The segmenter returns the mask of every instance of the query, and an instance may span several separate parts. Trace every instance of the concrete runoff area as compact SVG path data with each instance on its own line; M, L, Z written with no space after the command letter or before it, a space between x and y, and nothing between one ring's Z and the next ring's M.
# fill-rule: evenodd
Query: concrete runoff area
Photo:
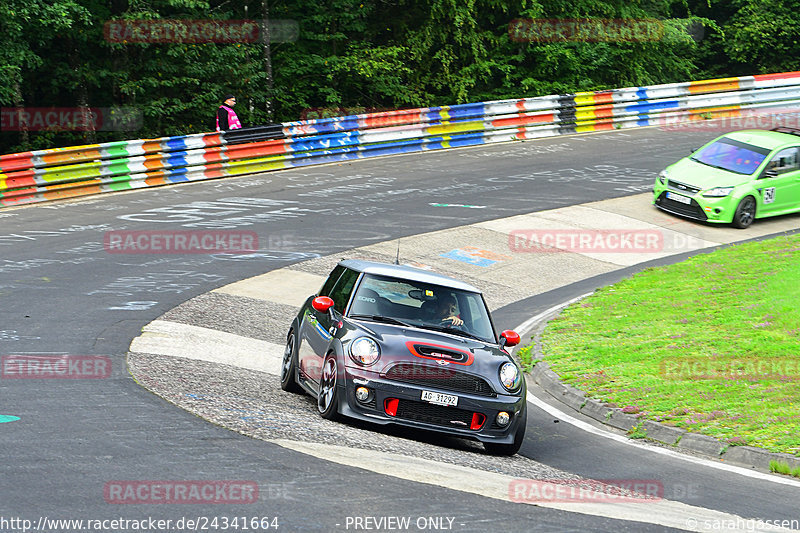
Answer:
M222 287L215 291L298 306L319 287L332 266L341 258L364 258L393 262L399 252L400 263L428 268L469 282L482 289L492 309L602 273L668 256L797 229L800 225L800 215L762 219L745 230L705 225L671 216L649 205L651 194L642 194L505 218L378 243L324 258L315 259ZM535 236L570 245L571 239L578 250L570 251L550 245L547 240L541 245L526 239L515 246L514 232L535 231ZM602 245L618 245L621 251L596 251ZM626 237L639 235L641 246ZM581 243L585 236L590 242Z

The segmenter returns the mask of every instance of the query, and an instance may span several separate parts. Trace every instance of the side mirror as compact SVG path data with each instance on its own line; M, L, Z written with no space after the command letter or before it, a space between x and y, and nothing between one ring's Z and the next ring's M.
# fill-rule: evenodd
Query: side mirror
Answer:
M503 347L507 346L511 347L519 344L521 340L519 334L512 330L504 330L500 335L500 346Z
M772 168L774 169L769 169L764 172L762 176L763 177L774 177L778 176L778 174L777 169Z
M314 298L312 302L312 307L317 311L325 313L334 305L334 301L330 297L324 296L319 296Z

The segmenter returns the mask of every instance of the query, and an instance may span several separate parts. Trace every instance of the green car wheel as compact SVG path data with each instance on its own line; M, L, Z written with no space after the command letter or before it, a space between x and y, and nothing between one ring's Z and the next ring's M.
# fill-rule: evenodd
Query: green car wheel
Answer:
M753 222L755 218L756 202L752 196L747 196L740 201L734 214L732 224L736 227L742 229L749 227Z

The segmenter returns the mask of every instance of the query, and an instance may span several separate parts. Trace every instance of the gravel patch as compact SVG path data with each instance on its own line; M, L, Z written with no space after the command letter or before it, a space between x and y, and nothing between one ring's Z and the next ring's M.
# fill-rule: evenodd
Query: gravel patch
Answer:
M317 413L314 399L309 396L293 394L281 391L277 376L225 365L142 353L128 353L128 369L140 385L177 406L218 425L245 435L262 440L285 439L306 442L328 442L357 449L366 449L416 457L527 479L556 480L581 480L578 476L555 469L519 455L499 459L484 452L480 443L464 439L451 438L425 432L394 428L385 428L356 421L334 422L322 419Z
M296 315L299 309L293 306L229 294L210 292L191 299L172 309L159 318L163 320L213 329L250 338L281 344L286 341L286 335L292 320Z

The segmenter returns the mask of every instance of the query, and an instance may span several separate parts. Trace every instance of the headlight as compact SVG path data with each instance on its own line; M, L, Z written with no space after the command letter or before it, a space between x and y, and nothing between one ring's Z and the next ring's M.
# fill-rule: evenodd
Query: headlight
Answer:
M500 368L499 374L501 383L508 391L513 391L520 387L521 377L519 371L516 365L510 362L505 362Z
M350 344L349 350L351 358L357 363L361 365L368 366L374 364L378 359L380 355L380 350L378 344L372 339L368 337L359 337Z
M724 197L730 194L734 187L718 187L716 188L710 189L701 193L703 197Z
M668 175L666 170L662 170L658 175L658 180L662 185L666 185L668 181Z

